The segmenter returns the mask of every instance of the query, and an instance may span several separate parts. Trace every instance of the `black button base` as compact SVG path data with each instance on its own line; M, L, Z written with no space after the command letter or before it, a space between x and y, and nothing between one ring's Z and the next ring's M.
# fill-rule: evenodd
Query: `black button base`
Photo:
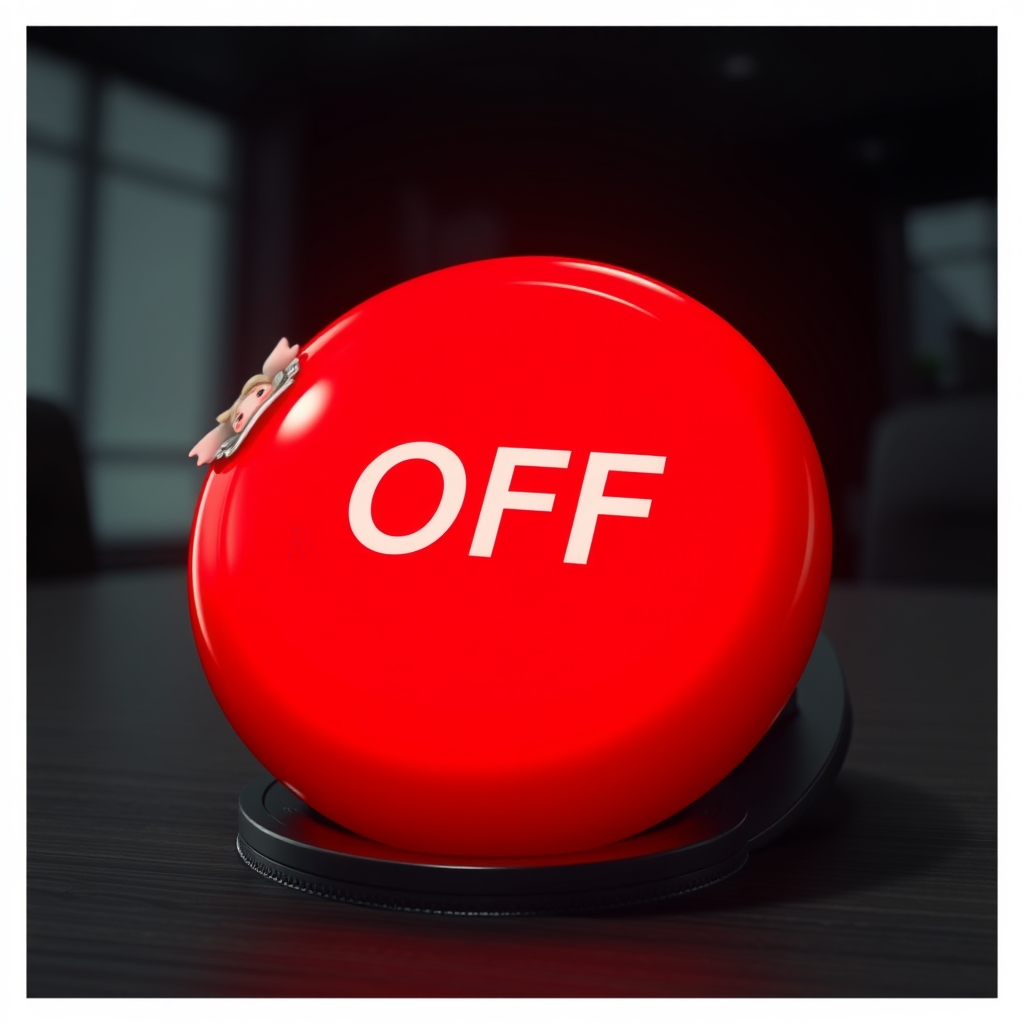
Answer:
M614 908L673 897L714 884L743 868L750 851L768 843L799 818L828 787L840 769L848 747L852 720L847 692L835 651L821 634L791 702L756 748L731 774L697 802L648 831L596 850L544 857L462 858L401 851L366 839L340 827L307 806L268 774L253 782L240 795L237 849L244 863L268 879L326 898L375 907L436 913L507 915L566 913Z

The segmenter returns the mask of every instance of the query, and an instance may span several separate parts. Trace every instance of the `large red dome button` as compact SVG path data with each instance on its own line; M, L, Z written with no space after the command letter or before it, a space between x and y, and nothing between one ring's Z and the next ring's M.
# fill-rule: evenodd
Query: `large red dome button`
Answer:
M788 699L809 657L823 617L831 559L831 522L822 468L807 427L784 386L752 346L713 312L664 285L618 268L568 259L514 258L458 266L402 284L363 303L300 349L298 372L231 455L214 461L200 496L190 547L190 589L194 632L210 683L231 724L260 761L315 809L354 832L396 847L454 854L542 854L587 849L635 834L683 808L725 777L760 740Z

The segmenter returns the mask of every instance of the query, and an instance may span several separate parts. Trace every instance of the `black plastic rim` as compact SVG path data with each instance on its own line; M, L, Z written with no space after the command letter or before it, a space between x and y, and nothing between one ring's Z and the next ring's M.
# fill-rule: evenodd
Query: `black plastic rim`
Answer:
M763 739L739 767L701 799L652 829L598 850L551 857L519 858L455 858L398 851L355 835L316 813L267 773L240 794L237 851L247 866L273 881L329 899L375 907L437 913L511 915L577 912L628 906L672 897L710 886L742 869L751 851L766 844L795 822L830 785L844 762L853 720L839 662L828 640L821 633L792 700Z

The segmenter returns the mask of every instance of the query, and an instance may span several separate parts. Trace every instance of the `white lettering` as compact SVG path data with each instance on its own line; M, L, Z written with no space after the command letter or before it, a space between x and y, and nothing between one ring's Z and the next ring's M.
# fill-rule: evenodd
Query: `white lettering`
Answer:
M498 447L469 553L478 557L491 557L503 511L507 509L546 512L552 511L555 495L550 493L518 491L509 491L516 466L566 469L572 452L564 450Z
M611 471L653 474L663 474L666 457L618 453L591 452L587 465L564 559L564 563L587 564L598 516L603 515L643 518L649 517L651 499L605 496L604 489L608 475Z
M457 455L448 448L432 442L409 442L389 449L373 460L364 470L353 488L349 505L349 520L354 536L367 548L378 553L394 555L411 553L425 548L440 538L450 527L460 511L466 492L466 476L464 467ZM429 521L420 529L408 535L395 536L381 532L373 521L371 511L372 500L378 484L388 471L402 462L416 459L428 460L440 469L443 479L443 493L438 507Z

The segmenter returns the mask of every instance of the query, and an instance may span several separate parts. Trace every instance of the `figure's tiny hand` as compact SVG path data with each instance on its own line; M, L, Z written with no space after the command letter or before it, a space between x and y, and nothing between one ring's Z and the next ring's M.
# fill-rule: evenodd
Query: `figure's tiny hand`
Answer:
M281 338L263 365L263 374L273 380L277 373L285 369L291 361L297 357L300 345L289 345L287 338Z

